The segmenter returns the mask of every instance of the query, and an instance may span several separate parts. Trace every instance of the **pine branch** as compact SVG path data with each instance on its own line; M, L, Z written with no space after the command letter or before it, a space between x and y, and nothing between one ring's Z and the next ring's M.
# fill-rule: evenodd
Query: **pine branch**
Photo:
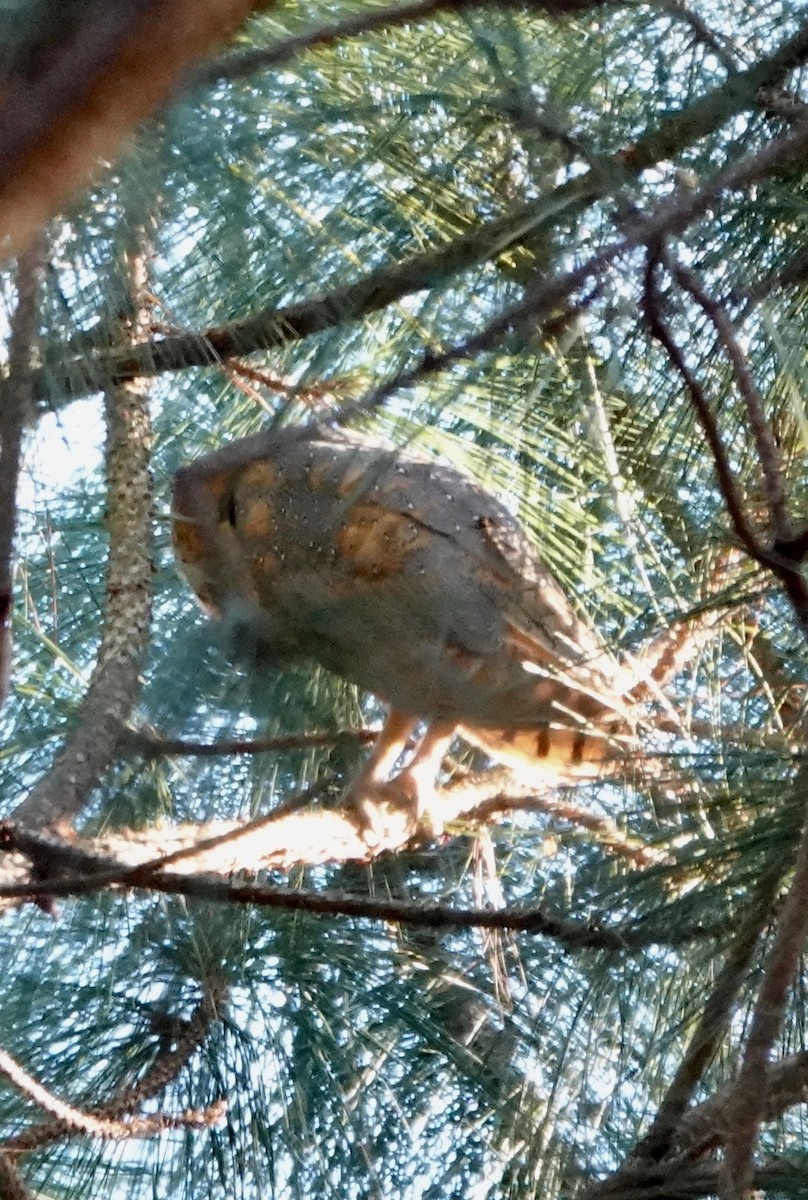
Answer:
M219 980L206 981L204 996L189 1019L180 1025L174 1049L161 1052L140 1080L119 1090L106 1101L80 1112L72 1109L67 1114L60 1108L44 1106L54 1115L52 1120L30 1125L0 1144L0 1152L25 1153L51 1143L89 1132L95 1136L121 1138L147 1136L171 1127L179 1128L205 1126L218 1122L226 1109L226 1102L219 1101L203 1110L188 1110L170 1117L165 1115L127 1120L148 1100L160 1096L177 1077L207 1038L214 1022L220 1018L227 1002L228 990ZM87 1122L93 1123L94 1128L84 1128Z
M11 318L8 352L8 375L0 387L0 708L5 700L10 680L12 648L13 565L17 518L17 494L25 426L33 417L33 373L39 336L41 278L43 266L44 244L34 244L18 261L16 274L17 307Z
M34 829L71 821L81 810L121 744L121 730L137 695L140 663L148 642L152 584L151 482L149 464L151 432L148 392L136 380L105 393L107 429L106 462L108 496L106 516L109 540L104 623L98 659L75 724L55 758L53 765L15 810L15 819ZM149 317L141 299L145 288L146 251L142 246L128 263L134 304L134 317L128 323L131 337L139 337Z
M269 309L205 331L150 339L134 351L129 347L73 358L70 345L49 351L48 377L35 392L47 397L55 390L74 399L105 385L218 363L281 346L368 316L395 302L492 258L552 226L560 211L569 217L614 193L661 159L671 159L752 104L759 88L778 82L808 57L808 22L773 53L638 137L634 143L531 202L463 234L447 246L396 265L386 264L354 283L280 309ZM792 133L728 167L687 195L671 199L634 227L626 244L594 254L586 271L574 271L535 285L509 318L495 323L494 336L457 353L445 365L490 346L520 319L545 316L623 252L659 238L666 229L681 229L700 216L722 192L781 169L801 152L806 136L804 121ZM424 375L438 368L423 368Z

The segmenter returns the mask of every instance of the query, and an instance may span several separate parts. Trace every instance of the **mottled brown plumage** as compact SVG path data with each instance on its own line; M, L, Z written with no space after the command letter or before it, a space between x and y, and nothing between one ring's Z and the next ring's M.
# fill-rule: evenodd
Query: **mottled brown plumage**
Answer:
M395 777L399 791L419 799L429 788L439 758L456 729L503 761L530 763L555 776L594 775L631 733L620 671L590 629L574 613L562 589L540 561L523 531L507 509L467 476L435 461L339 429L261 434L232 444L178 471L174 492L174 545L179 562L205 609L229 622L244 653L261 661L312 660L374 693L391 706L391 714L365 770L353 786L354 796L385 781L419 718L430 725L407 770Z

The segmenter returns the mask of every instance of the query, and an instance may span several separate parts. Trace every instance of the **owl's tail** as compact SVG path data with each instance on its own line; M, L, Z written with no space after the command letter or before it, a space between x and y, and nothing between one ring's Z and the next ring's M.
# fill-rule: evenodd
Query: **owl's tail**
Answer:
M634 731L628 720L611 714L608 719L597 726L583 723L579 726L568 726L555 722L548 722L529 729L501 729L461 726L457 729L461 736L498 762L520 769L539 770L548 783L558 784L602 777L625 762L626 757L636 746Z

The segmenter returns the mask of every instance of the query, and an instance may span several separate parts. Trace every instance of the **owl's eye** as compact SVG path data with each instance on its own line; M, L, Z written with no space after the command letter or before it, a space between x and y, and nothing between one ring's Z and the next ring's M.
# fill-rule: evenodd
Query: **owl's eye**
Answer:
M226 498L223 507L223 517L229 523L232 528L235 528L237 523L237 512L236 501L234 493L230 492Z

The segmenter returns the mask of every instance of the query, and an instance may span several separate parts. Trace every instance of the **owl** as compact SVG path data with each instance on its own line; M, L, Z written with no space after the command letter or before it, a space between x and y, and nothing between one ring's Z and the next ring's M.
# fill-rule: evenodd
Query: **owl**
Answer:
M539 770L545 780L595 777L633 741L632 702L625 674L571 604L511 512L485 489L454 467L344 429L320 426L267 432L234 442L178 470L173 490L173 539L177 561L205 611L228 626L234 647L259 670L297 661L317 663L380 698L389 708L388 716L364 766L349 788L349 797L360 804L369 796L410 804L418 818L431 807L436 776L447 747L457 732L501 762Z

